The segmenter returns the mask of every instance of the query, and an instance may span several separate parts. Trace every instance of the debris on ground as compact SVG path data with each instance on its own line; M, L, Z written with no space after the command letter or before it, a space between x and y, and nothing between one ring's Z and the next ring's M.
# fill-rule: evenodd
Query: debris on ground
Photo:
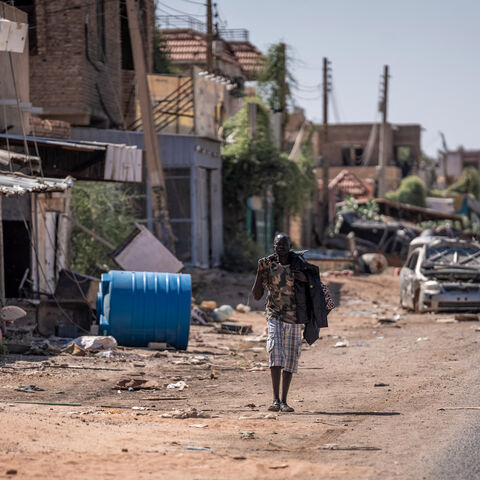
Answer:
M454 318L438 318L436 321L437 323L448 324L459 323L457 322L459 321Z
M276 465L267 467L270 469L276 470L277 469L284 469L289 467L289 465L287 464L283 464L279 465Z
M233 308L229 305L222 305L221 307L215 308L213 312L214 316L217 321L222 321L228 320L232 316L234 312Z
M202 307L207 308L213 310L217 308L217 305L216 301L202 301L200 305Z
M163 342L149 342L148 345L148 349L153 350L158 350L163 351L161 350L166 350L168 346L167 343Z
M251 311L251 307L241 303L236 306L235 310L241 313L248 313Z
M200 308L196 306L192 306L191 313L191 323L195 325L201 325L205 326L210 325L208 320L209 320L208 316L206 312Z
M63 353L67 353L76 356L84 356L90 353L95 353L101 351L109 351L116 348L118 345L116 339L111 336L80 336L68 343L62 350Z
M210 447L205 447L191 446L187 446L186 448L187 450L202 451L209 451L211 450Z
M416 339L416 342L426 341L430 339L427 337L420 337Z
M388 262L385 256L380 253L367 253L360 256L360 271L366 273L377 274L381 273L386 270L388 266Z
M190 424L189 427L194 428L204 428L208 427L208 424Z
M44 389L35 385L20 385L19 387L15 388L15 390L24 392L28 393L32 393L40 391L44 391Z
M396 314L390 317L379 317L378 319L379 323L386 324L392 323L396 323L399 321L407 319L405 317L398 314Z
M165 413L160 415L160 417L167 418L175 418L179 419L194 418L209 418L209 415L198 411L195 407L191 407L182 410L176 409L171 412Z
M476 314L463 313L461 314L456 314L454 317L454 319L461 322L464 321L474 321L478 322L479 320L479 316Z
M390 384L379 382L381 383L376 383L375 382L374 387L388 387L389 385Z
M132 391L133 390L152 390L158 388L158 383L152 380L144 379L123 379L118 381L116 385L111 388L113 389L128 390Z
M240 432L240 438L243 440L251 439L255 439L255 432L251 431L244 431Z
M182 391L186 388L188 388L188 386L186 382L182 380L179 381L175 383L172 383L167 385L167 389L179 389L177 390Z
M349 343L346 339L342 341L338 341L334 346L334 348L344 348L349 346Z
M243 335L247 334L252 333L252 325L244 324L236 322L223 322L221 325L220 333L232 334Z
M324 444L324 445L320 447L320 449L327 450L334 450L355 451L377 451L381 450L381 449L377 447L363 446L346 446L344 447L337 444Z

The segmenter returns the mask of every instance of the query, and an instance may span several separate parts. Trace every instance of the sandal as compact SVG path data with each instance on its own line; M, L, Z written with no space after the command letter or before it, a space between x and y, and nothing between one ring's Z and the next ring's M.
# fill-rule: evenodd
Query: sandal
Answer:
M281 402L280 405L280 411L283 412L293 412L295 411L293 407L291 407L285 402Z
M280 401L278 400L274 400L270 407L268 407L268 411L272 411L277 412L280 410L281 406Z

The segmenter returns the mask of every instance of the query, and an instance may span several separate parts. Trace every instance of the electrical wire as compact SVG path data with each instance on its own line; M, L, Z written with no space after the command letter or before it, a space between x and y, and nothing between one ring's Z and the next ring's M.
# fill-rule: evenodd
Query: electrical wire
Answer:
M188 3L193 4L204 6L206 6L206 4L205 3L193 0L181 0Z
M200 15L195 15L188 12L183 11L170 6L167 4L166 4L159 0L156 2L164 7L169 9L177 13L181 13L180 14L192 17L205 17L205 15L204 14ZM159 8L158 5L157 8Z

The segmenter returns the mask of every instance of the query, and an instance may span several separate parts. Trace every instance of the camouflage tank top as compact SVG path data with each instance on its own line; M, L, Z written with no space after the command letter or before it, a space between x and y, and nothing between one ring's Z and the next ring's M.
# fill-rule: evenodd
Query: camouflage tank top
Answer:
M275 256L271 256L259 259L259 264L263 269L263 275L262 279L263 287L268 291L266 303L266 314L267 320L278 320L292 324L296 323L296 311L294 281L294 274L291 269L290 265L281 265Z

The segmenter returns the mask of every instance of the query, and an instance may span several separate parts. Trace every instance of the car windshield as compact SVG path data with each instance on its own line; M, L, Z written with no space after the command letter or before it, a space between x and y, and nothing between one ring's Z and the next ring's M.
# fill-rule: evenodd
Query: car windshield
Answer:
M480 248L474 245L461 245L442 244L427 248L425 259L423 263L423 268L447 267L476 269L480 268Z

